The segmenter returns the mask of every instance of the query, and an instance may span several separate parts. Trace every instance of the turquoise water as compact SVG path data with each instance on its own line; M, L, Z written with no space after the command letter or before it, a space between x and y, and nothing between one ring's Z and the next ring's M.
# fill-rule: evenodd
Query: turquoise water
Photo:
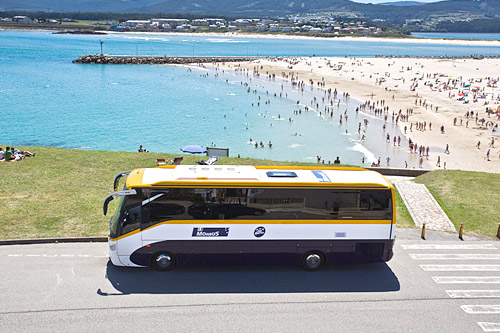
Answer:
M462 39L485 40L500 40L500 33L412 33L412 36L417 37L425 38L452 39Z
M297 100L305 102L324 93L316 90L304 95L287 88L288 98L279 96L281 83L247 79L233 73L177 66L125 65L117 66L72 64L72 60L84 54L100 52L99 38L103 40L104 52L110 54L167 55L303 55L342 56L346 55L371 56L381 54L439 55L445 50L449 55L500 53L500 48L412 44L315 40L270 39L186 36L131 35L117 34L102 36L70 35L56 35L46 32L0 31L0 118L4 125L0 131L0 142L4 144L49 146L95 150L135 151L140 144L150 151L176 153L187 144L214 145L230 149L230 155L281 160L315 161L318 155L327 161L340 155L342 162L358 164L363 156L373 159L377 155L397 157L398 151L377 147L378 141L361 142L356 132L357 124L368 116L354 113L357 101L341 105L332 119L326 118L313 111L294 116ZM371 119L368 138L384 134L374 131L382 126L377 119ZM248 143L250 138L265 143L272 140L273 148L257 148ZM347 125L339 126L338 115L348 109L350 119ZM247 85L257 93L249 92Z

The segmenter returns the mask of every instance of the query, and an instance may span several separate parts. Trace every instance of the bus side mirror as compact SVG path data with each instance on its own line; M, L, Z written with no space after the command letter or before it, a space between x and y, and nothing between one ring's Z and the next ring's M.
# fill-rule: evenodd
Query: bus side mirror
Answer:
M126 190L118 192L113 193L106 197L103 203L103 212L105 216L107 213L108 205L114 198L115 197L122 196L135 195L137 194L136 190L132 189L130 190Z
M109 202L111 202L114 198L112 193L111 195L107 196L103 203L103 212L104 216L106 216Z
M126 172L122 172L115 176L113 185L114 191L116 191L118 187L118 185L120 178L126 175L130 174L131 171L124 171Z

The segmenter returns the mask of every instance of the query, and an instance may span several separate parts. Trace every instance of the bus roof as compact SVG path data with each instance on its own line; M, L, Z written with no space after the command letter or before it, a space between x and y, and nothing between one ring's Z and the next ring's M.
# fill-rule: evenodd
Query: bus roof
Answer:
M391 188L392 184L383 176L377 172L359 168L310 167L241 166L229 165L206 166L198 165L179 165L154 168L144 168L134 170L127 176L126 188L141 187L198 186L227 186L234 187L249 186L253 187L258 186L299 186L330 187L334 186L363 187L380 187Z

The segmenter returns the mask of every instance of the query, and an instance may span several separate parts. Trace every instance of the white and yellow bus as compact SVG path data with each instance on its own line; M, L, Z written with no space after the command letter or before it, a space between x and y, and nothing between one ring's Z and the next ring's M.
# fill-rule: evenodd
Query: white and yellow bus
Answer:
M113 198L120 197L120 203L110 222L109 240L110 258L114 265L139 267L150 266L159 270L169 270L177 265L256 264L298 264L307 270L317 270L327 264L387 261L391 259L395 233L395 192L390 182L378 173L359 168L298 167L228 166L197 166L180 165L138 169L115 176L115 190L121 176L127 176L124 190L112 194L105 199L103 208L106 216L108 204Z

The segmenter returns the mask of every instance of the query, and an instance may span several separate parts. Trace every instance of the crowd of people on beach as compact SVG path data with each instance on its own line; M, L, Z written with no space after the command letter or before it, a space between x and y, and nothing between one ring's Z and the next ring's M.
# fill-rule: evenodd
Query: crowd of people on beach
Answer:
M341 106L345 105L349 102L350 96L349 92L340 93L336 89L326 88L324 78L317 81L310 79L306 81L300 79L298 74L293 71L284 71L280 74L283 82L288 82L292 89L303 93L308 86L312 92L315 88L316 94L309 100L296 100L296 106L292 111L292 116L296 117L306 113L314 112L321 119L333 119L338 111L338 120L339 126L347 125L349 118L349 113L347 107L344 111L340 110ZM413 109L409 108L405 110L391 111L385 100L378 100L374 101L368 100L355 108L355 112L378 118L383 121L382 130L386 138L386 143L392 143L393 147L401 149L402 135L392 135L386 131L386 124L390 119L395 127L401 122L409 122L410 117L413 113ZM265 67L256 65L250 70L236 67L234 72L251 80L252 77L272 81L276 81L276 73L261 73ZM419 153L420 159L419 167L423 167L423 157L429 158L430 147L419 146L410 139L409 144L410 154ZM369 120L365 117L362 122L358 122L357 132L359 141L365 141L368 135L367 131ZM427 126L431 129L432 123L415 123L415 130L427 131ZM380 166L380 157L376 160L370 161L363 156L362 163L369 162L373 166ZM250 139L249 143L254 144L256 148L264 146L263 142L254 141ZM332 164L328 161L317 155L317 163ZM279 96L283 96L285 86L282 82ZM391 159L388 155L385 159L388 167ZM249 88L247 92L257 94L257 90L253 90ZM413 132L413 123L409 123L409 131ZM280 121L284 117L278 114L275 118ZM292 124L295 120L288 116L288 122ZM348 126L344 127L345 134L349 134ZM340 164L339 156L333 163ZM248 83L241 82L242 85L248 86ZM269 147L273 146L269 141ZM397 132L396 127L392 128ZM266 90L266 95L270 94ZM266 100L266 104L271 102ZM268 116L263 113L263 117ZM405 125L405 135L407 127Z
M485 160L490 161L492 156L498 153L493 151L500 118L500 106L491 106L500 103L499 77L469 78L436 72L424 72L424 63L416 61L412 64L398 67L393 59L384 60L388 70L384 72L363 72L362 65L374 66L373 61L359 58L348 59L334 63L330 59L305 57L283 58L278 57L255 61L245 66L240 64L230 65L237 73L250 79L257 78L275 81L278 76L282 80L280 96L286 93L284 85L300 93L310 90L315 92L315 97L305 101L297 101L297 107L291 112L294 118L310 111L314 112L321 118L337 118L345 133L351 135L350 130L346 125L353 110L341 110L341 106L346 105L351 95L345 88L343 93L337 91L328 80L333 78L321 76L331 71L336 76L349 76L356 71L358 76L364 77L363 81L372 82L377 86L371 94L371 99L359 104L353 111L383 120L380 132L384 137L386 145L393 146L393 154L397 153L399 164L404 160L404 167L422 168L427 167L446 168L447 164L443 159L452 158L456 160L455 154L461 149L455 145L453 152L446 141L450 140L448 132L451 125L482 131L486 130L488 147L485 152ZM439 98L445 97L447 93L449 100L456 100L453 107L458 110L457 105L471 108L475 103L474 109L469 109L464 116L456 116L448 123L450 107L438 105L445 102ZM357 123L358 142L367 141L368 118ZM409 103L404 108L398 107L393 109L388 105L404 105L401 91L408 96L408 91L413 98L405 96ZM380 166L381 158L366 161L364 156L361 163L369 162L374 166ZM389 100L375 99L374 92L379 95L384 91ZM408 154L408 160L400 159L406 147ZM422 139L427 145L416 144L414 137ZM386 156L385 160L387 167L394 156ZM422 132L429 133L423 140ZM325 163L324 159L320 158L317 163ZM442 140L435 135L443 134ZM289 122L296 121L290 117ZM433 132L433 126L438 128ZM435 138L430 142L429 137ZM442 145L444 150L438 149Z
M35 157L37 153L32 153L28 151L22 151L14 147L7 146L4 151L3 147L0 147L0 161L9 162L21 161L23 159L27 157Z

